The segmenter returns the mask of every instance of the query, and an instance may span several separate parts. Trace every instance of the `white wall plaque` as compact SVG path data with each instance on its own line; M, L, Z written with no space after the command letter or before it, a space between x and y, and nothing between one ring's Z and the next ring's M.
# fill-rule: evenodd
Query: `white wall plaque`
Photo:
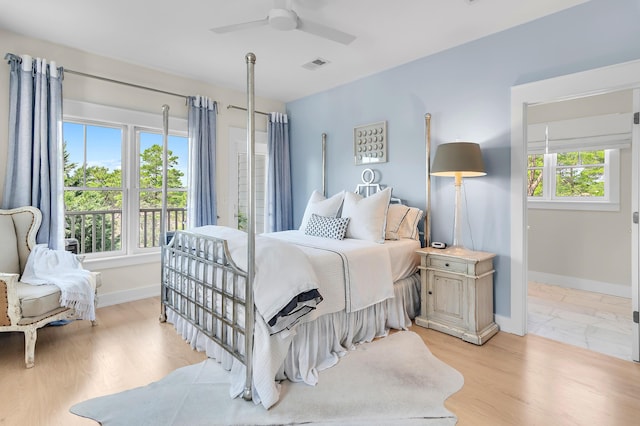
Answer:
M386 128L386 121L359 126L354 128L354 160L356 165L366 164L387 162L387 148L388 142Z

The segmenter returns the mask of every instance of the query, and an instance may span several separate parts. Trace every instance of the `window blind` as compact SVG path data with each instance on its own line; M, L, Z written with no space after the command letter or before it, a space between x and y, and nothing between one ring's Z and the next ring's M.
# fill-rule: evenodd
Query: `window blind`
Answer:
M529 154L553 153L579 151L590 151L606 149L618 149L629 148L631 144L633 118L631 113L617 113L611 114L532 124L527 126L527 149Z

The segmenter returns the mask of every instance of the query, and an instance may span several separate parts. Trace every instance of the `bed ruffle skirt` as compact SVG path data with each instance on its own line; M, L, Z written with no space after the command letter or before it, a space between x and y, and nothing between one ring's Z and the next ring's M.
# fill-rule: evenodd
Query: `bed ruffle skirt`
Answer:
M258 347L257 341L254 350L254 402L261 402L267 409L277 401L279 386L274 382L286 379L311 385L318 383L318 372L333 366L350 350L358 343L371 342L374 338L386 336L390 328L397 329L407 329L420 310L420 277L417 273L394 283L394 298L385 301L356 312L348 313L342 311L321 316L311 321L300 324L289 337L271 337L269 344L269 354L263 353L268 348ZM167 321L173 324L178 332L194 349L205 352L208 357L217 360L226 370L232 370L230 395L234 397L240 394L244 385L244 366L216 343L198 330L168 307L167 312ZM267 359L270 363L278 361L278 366L270 365L270 380L273 384L271 389L266 390L256 382L267 379L258 372L255 363ZM256 324L256 336L260 333Z

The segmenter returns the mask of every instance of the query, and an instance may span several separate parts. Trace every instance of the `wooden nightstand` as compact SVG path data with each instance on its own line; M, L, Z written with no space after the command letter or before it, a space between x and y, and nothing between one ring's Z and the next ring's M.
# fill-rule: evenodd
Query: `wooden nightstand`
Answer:
M430 248L423 248L416 251L421 257L421 313L415 320L415 324L459 337L468 342L481 345L498 332L499 326L494 322L493 303L493 260L495 254L455 248L440 249Z

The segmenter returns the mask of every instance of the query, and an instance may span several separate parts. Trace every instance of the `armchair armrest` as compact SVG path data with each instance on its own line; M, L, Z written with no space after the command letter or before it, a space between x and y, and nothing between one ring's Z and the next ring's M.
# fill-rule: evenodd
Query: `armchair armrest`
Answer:
M20 305L17 292L17 283L20 275L12 273L4 273L0 272L0 326L8 326L17 324L21 315Z

